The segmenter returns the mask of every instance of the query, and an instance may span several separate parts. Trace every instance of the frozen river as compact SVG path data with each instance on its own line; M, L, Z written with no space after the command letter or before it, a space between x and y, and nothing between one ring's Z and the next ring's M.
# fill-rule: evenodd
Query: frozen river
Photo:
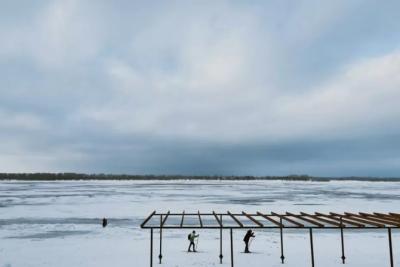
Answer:
M320 182L248 181L170 181L166 182L154 181L108 181L2 182L0 184L0 267L95 267L117 266L123 267L148 266L149 258L149 232L140 229L139 224L152 210L163 211L178 211L195 212L199 210L206 212L214 210L218 212L235 211L292 212L361 211L400 212L400 182L360 182L342 181ZM199 254L187 253L187 233L180 231L166 231L164 243L164 266L221 266L218 262L218 232L200 230ZM345 232L347 266L374 267L389 266L387 232L383 230L366 232ZM244 232L237 230L234 241L236 266L281 266L280 259L279 233L274 231L256 231L257 236L252 245L253 254L243 254L242 239ZM326 232L316 231L315 239L316 266L340 266L340 235L336 232ZM287 260L285 266L310 266L309 242L307 232L285 232L285 255ZM396 266L400 266L400 232L394 231L393 239ZM223 266L230 266L228 249L225 245L224 250L225 257ZM103 229L100 222L103 217L109 218L109 226ZM157 239L155 239L155 255L158 255Z

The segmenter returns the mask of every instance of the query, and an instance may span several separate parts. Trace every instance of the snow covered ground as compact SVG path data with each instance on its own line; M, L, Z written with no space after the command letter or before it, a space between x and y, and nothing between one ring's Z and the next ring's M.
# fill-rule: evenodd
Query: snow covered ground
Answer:
M149 266L149 231L139 229L139 223L152 211L180 211L195 212L199 209L204 212L215 211L274 211L278 212L321 211L382 211L400 212L400 183L334 181L328 182L242 181L171 181L167 182L151 181L147 182L119 181L67 181L63 182L0 182L0 267L105 267L116 266L120 267ZM218 260L219 250L218 231L200 231L199 253L187 253L187 232L169 230L164 232L163 266L179 267L200 266L229 266L228 231L224 233L224 264L220 265ZM345 231L347 266L373 267L390 266L387 234L385 230L370 231ZM236 230L234 236L235 266L281 266L280 255L279 233L275 231L256 231L256 238L252 244L252 254L242 254L244 231ZM316 266L341 266L340 236L338 231L316 231L314 235ZM284 236L285 246L286 266L310 266L309 233L305 231L286 231ZM393 235L395 266L400 266L400 232L395 231ZM103 229L100 222L103 217L109 218L109 226ZM155 262L158 254L158 236L156 232L155 237Z

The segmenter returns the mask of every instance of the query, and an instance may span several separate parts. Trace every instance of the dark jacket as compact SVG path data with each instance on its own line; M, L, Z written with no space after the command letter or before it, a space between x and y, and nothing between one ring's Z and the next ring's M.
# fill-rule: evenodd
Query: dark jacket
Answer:
M255 237L254 233L252 231L248 231L245 236L243 240L243 241L247 243L247 241L248 243L251 237Z

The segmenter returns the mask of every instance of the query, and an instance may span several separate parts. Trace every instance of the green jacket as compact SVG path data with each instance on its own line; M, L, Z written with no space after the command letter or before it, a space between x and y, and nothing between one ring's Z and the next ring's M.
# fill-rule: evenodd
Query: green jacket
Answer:
M195 239L199 237L199 235L196 235L192 233L190 235L190 241L193 242L194 242Z

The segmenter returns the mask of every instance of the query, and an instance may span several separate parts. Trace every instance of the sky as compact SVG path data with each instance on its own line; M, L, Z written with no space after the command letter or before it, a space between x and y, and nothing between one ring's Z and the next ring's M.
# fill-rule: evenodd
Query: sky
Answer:
M400 1L349 0L327 1L314 0L196 1L61 0L55 1L1 0L0 9L0 172L69 172L133 174L232 175L278 175L305 174L317 176L373 176L400 177Z

